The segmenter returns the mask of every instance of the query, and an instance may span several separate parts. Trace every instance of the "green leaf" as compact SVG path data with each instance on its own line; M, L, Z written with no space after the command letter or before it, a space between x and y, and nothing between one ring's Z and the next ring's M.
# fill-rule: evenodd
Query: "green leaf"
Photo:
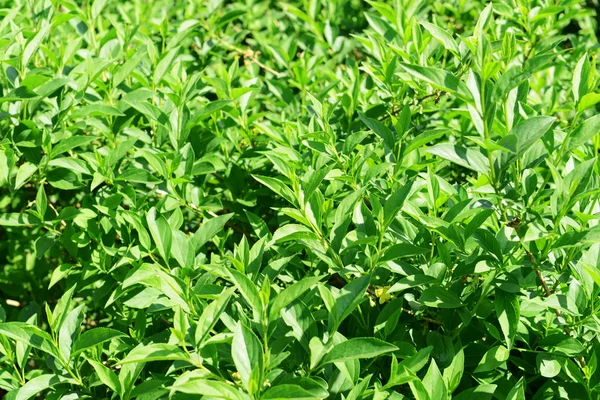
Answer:
M270 388L264 392L260 399L263 400L284 400L288 399L311 400L317 400L326 398L328 395L327 391L316 392L307 390L301 386L293 384L286 384L284 383Z
M275 232L271 241L269 245L274 244L295 240L306 239L317 239L316 235L308 228L302 225L296 224L288 224L281 227Z
M351 221L351 212L361 200L365 189L359 189L350 194L340 202L335 212L335 224L331 230L330 237L331 247L338 252L342 244L343 239L346 235L348 227Z
M525 400L525 382L523 378L524 377L521 377L515 386L511 389L506 398L508 400Z
M279 316L280 311L302 295L308 290L314 287L320 279L319 277L307 277L291 285L278 294L274 301L271 304L269 310L269 321L275 321Z
M38 97L38 94L34 92L30 89L24 86L22 86L15 89L0 99L0 104L4 102L9 102L18 101L26 99L30 99Z
M577 107L577 112L581 113L583 111L590 107L594 106L600 102L600 93L589 93L585 95L580 99L580 100Z
M497 368L508 360L510 354L508 349L503 346L496 346L488 350L482 359L477 367L474 372L476 373L492 371Z
M100 327L85 331L80 335L71 348L71 358L83 351L116 338L127 337L127 335L120 331L110 328Z
M193 247L196 252L206 243L210 240L218 233L222 231L225 225L231 218L234 214L232 213L221 215L206 221L202 224L194 234L191 240Z
M443 143L430 147L427 151L444 159L478 172L485 174L489 174L489 162L485 156L478 150L470 148L466 148L449 143Z
M333 318L333 324L329 327L336 330L340 323L348 317L365 298L365 293L371 281L371 275L365 275L355 279L341 289L333 305L333 309L331 311L330 318Z
M446 399L448 396L448 391L444 380L434 359L430 364L429 368L422 382L425 387L426 388L431 399Z
M122 116L124 115L121 111L114 107L103 104L98 103L94 103L79 108L71 115L73 118L92 117L103 117Z
M561 370L561 365L559 361L557 361L555 356L548 354L538 353L536 357L536 363L541 375L547 378L553 378L559 374Z
M502 164L506 165L511 163L515 160L520 157L538 141L550 128L554 123L556 119L552 117L532 117L522 122L513 128L509 134L499 141L499 145L509 148L514 151L511 153L503 152ZM509 143L512 137L516 138L516 146Z
M581 100L583 96L587 94L589 88L591 73L591 66L589 62L589 57L587 51L578 61L573 72L572 87L575 103L577 103Z
M474 28L473 36L478 40L480 39L485 32L491 20L493 20L493 12L494 8L492 3L490 3L479 13L477 21Z
M142 344L135 348L127 354L128 355L117 363L119 364L138 363L142 363L154 361L190 361L189 356L182 350L178 347L174 345L163 343L151 343L147 345Z
M107 2L107 0L94 0L92 6L91 15L92 19L95 19L99 17Z
M323 365L330 363L359 359L369 359L377 357L384 354L398 350L396 346L381 340L374 338L352 338L335 346L326 354L321 363Z
M240 292L242 296L251 307L255 320L259 321L263 313L263 305L256 285L245 275L236 270L230 269L228 271L229 278L234 284Z
M82 322L84 321L83 309L85 305L81 304L69 312L66 317L59 330L58 339L59 348L60 352L67 361L70 357L73 342L79 337Z
M443 377L446 383L448 389L448 393L454 392L459 385L461 381L464 371L464 352L462 348L455 354L450 365L443 372Z
M128 77L132 73L135 68L137 68L142 60L146 56L146 52L144 48L144 50L136 52L133 57L127 60L117 71L113 76L113 86L116 87Z
M49 288L53 287L53 286L69 274L74 268L73 264L61 264L61 265L54 269L48 287Z
M158 216L155 208L153 207L149 210L146 218L150 232L154 242L155 243L162 258L168 264L171 252L172 240L172 235L171 228L167 220L162 215Z
M448 129L435 129L433 130L424 132L420 134L410 141L407 145L403 153L405 157L412 152L419 149L426 144L435 140L443 136L448 133Z
M156 66L153 77L152 81L153 81L155 85L159 83L171 67L174 60L178 55L179 47L177 47L165 53L159 62Z
M422 286L436 281L436 279L428 275L411 275L399 280L390 287L387 291L387 293L391 293L400 292L413 287Z
M106 161L106 167L111 167L117 164L134 146L138 139L136 138L131 138L120 143L111 151Z
M520 315L520 306L518 298L515 294L506 292L497 288L495 295L494 305L497 317L508 348L510 351L512 349L514 342L514 338L517 332Z
M431 251L430 249L424 248L408 243L398 243L385 250L382 257L380 259L381 262L385 262L391 260L398 260L396 259L415 257L415 256L425 254Z
M20 322L7 322L3 323L0 323L0 334L17 341L39 349L59 359L59 352L51 336L46 332L35 326Z
M268 227L264 221L258 216L250 211L244 210L249 222L253 229L255 233L258 237L265 237L269 239L271 238L271 233Z
M600 225L596 225L581 232L570 231L560 236L560 238L553 244L553 248L558 249L558 248L579 246L590 245L600 242ZM2 224L0 218L0 225Z
M431 399L427 390L427 389L422 382L422 381L415 377L415 379L412 379L408 382L412 393L415 397L416 400L431 400Z
M493 384L483 384L474 388L463 391L456 396L453 397L453 399L460 400L471 400L475 399L480 400L491 400L493 396L497 389L497 385Z
M407 184L401 186L393 192L390 196L386 201L384 205L384 223L386 227L389 226L396 217L398 213L402 208L411 191L412 187L414 183L414 180L410 180Z
M233 290L229 288L222 293L204 309L196 325L195 338L197 347L200 347L210 332L218 321L220 316L224 311L228 304Z
M93 360L89 359L87 360L96 372L102 383L109 387L113 391L117 393L121 393L121 386L119 381L115 373L111 370L102 364Z
M16 190L23 186L31 177L38 169L37 165L28 162L24 162L18 169L15 181L15 190Z
M14 400L27 400L32 398L37 395L41 392L53 386L69 380L69 379L58 375L52 374L44 374L36 377L30 380L24 385L15 392L11 392L9 396L12 395Z
M157 172L158 172L161 177L166 179L170 176L166 165L162 157L160 157L158 153L152 152L147 149L141 149L140 152L145 159L152 168Z
M63 153L84 145L98 139L93 136L72 136L62 140L55 145L52 149L49 155L50 158L53 159L57 156Z
M366 117L363 113L359 113L359 116L363 122L381 138L388 149L392 150L395 148L395 144L396 140L392 131L376 119Z
M171 255L179 264L183 268L191 266L194 262L193 258L194 254L193 249L190 247L192 246L187 235L182 232L178 230L173 230L173 239Z
M233 360L242 382L250 394L254 395L262 386L264 363L264 357L262 344L253 332L242 323L240 322L235 330L232 343L232 356Z
M449 33L445 30L434 24L427 22L419 22L421 26L422 26L438 41L448 50L454 54L455 56L460 57L460 51L457 44Z
M125 181L137 183L143 183L154 184L160 182L160 180L156 178L149 172L145 170L137 168L128 168L123 172L115 178L115 181Z
M52 313L52 318L49 318L50 325L53 332L58 332L60 328L65 320L70 309L72 304L72 297L76 287L76 285L74 285L64 293L59 300L56 305Z
M195 122L197 123L208 116L225 107L230 104L233 100L218 100L211 102L205 106L198 110L198 111L195 115Z
M74 172L70 169L62 168L55 168L47 173L47 179L50 185L56 189L65 190L74 190L79 188L82 186L78 174Z
M427 306L439 308L459 308L463 306L462 302L458 296L452 292L440 287L432 287L424 290L419 298L419 302Z
M565 155L589 141L600 132L600 115L594 115L577 126L566 138L562 145L562 151L561 155Z
M7 226L12 227L25 226L36 225L41 222L38 218L28 214L14 213L5 213L0 215L0 226Z
M149 122L154 122L158 123L161 127L167 130L172 130L170 122L167 115L158 107L148 102L142 101L135 101L131 99L124 98L124 102L136 110L147 118Z
M501 247L496 238L491 232L486 229L476 229L472 235L473 238L482 249L487 252L494 256L498 262L502 265L504 260Z
M179 383L175 383L171 388L171 392L179 392L188 394L208 396L212 398L226 399L229 400L247 400L248 398L231 385L223 382L205 379L192 379Z
M253 175L253 178L270 189L277 194L289 202L293 205L297 204L296 203L296 198L294 192L280 180L275 178L264 176L257 175Z
M24 48L21 60L22 65L28 65L31 58L37 51L45 37L47 36L51 29L51 25L44 25L27 43Z
M36 209L38 213L39 213L42 218L45 214L47 209L47 198L43 185L39 185L36 197Z
M585 351L585 347L576 339L572 337L570 337L563 333L558 333L547 336L539 342L539 346L545 349L550 352L555 353L562 354L571 357L579 355Z
M399 63L400 67L415 78L425 81L434 87L448 92L453 94L468 102L472 101L471 95L466 85L450 72L445 70L433 67L426 67L403 63Z
M368 374L364 379L363 378L359 384L354 386L346 398L346 400L359 400L367 388L369 384L372 377L372 374Z

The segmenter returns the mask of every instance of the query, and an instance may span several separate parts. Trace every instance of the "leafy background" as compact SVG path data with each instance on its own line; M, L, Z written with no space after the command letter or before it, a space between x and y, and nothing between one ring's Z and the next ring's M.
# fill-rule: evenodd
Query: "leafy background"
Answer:
M388 1L140 1L0 0L0 393L8 399L184 399L189 398L260 399L597 399L600 388L598 370L600 319L599 135L597 55L599 26L595 1Z

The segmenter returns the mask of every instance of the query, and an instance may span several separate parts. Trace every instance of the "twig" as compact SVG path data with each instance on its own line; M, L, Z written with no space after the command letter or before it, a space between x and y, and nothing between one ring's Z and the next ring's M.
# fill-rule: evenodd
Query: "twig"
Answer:
M259 51L255 51L249 47L245 50L233 45L214 34L209 32L210 37L215 40L228 49L237 53L245 59L257 65L261 68L273 74L278 78L284 77L284 74L275 70L261 62L257 57L262 53Z
M545 297L549 297L552 293L544 279L542 274L531 252L525 248L524 249L528 258L530 262L533 266L538 279L544 291L545 295ZM554 309L555 314L560 317L561 313L559 309Z
M526 249L524 249L530 261L534 267L537 276L544 290L545 297L549 297L552 293L544 279L539 269L537 264L534 260L533 255ZM583 368L586 366L586 362L584 356L580 356L576 358L579 362L581 367ZM553 310L557 317L561 317L562 314L560 310L553 308ZM567 326L564 329L565 334L570 335L570 330Z
M443 326L444 324L443 322L439 321L426 317L420 317L421 320L434 324L434 325ZM402 311L403 311L410 315L414 317L417 317L417 315L411 310L403 308Z
M540 270L536 268L535 271L540 282L545 292L546 297L549 297L552 293L545 281L542 275ZM559 315L560 317L560 311L558 310L556 310L558 316Z
M415 105L424 101L430 98L435 97L435 99L436 104L439 100L439 99L444 92L440 90L436 90L435 92L416 99L414 99L407 105ZM403 108L397 108L395 109L394 109L389 113L379 118L379 121L383 121L392 116L394 116L398 114L402 109Z

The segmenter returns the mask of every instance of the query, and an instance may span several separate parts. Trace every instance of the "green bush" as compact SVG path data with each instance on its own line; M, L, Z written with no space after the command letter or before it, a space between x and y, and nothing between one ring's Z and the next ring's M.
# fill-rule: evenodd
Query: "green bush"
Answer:
M10 400L44 399L411 399L598 399L600 391L600 227L599 102L597 65L599 28L594 1L457 0L441 1L397 0L385 2L352 0L238 1L0 0L0 395Z

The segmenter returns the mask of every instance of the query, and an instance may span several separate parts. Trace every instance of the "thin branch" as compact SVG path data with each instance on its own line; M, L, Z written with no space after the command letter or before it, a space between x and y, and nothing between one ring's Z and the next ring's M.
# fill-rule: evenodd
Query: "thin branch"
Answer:
M526 252L527 256L534 267L534 269L542 287L544 290L545 297L549 297L552 293L552 292L545 281L537 264L534 259L533 255L528 250L524 248L525 252ZM585 359L583 356L580 356L576 358L583 369L586 365ZM560 310L553 308L553 310L557 317L561 317L562 314ZM570 330L567 326L564 329L565 334L570 335Z
M436 90L435 92L416 99L414 99L407 105L415 105L423 102L428 99L435 97L435 103L437 104L441 96L445 92L441 90ZM379 121L383 121L387 119L392 116L394 116L401 112L402 108L397 108L395 109L394 109L389 113L379 118Z
M214 34L209 32L209 36L213 39L219 43L224 47L236 53L241 56L246 60L257 65L261 68L273 74L278 78L282 78L285 74L277 71L261 62L258 57L261 53L260 51L256 51L249 47L245 50L239 47L233 45Z
M428 322L435 325L442 326L444 325L444 323L440 321L439 321L426 317L423 316L419 318L422 320ZM405 308L401 309L408 314L414 317L417 317L417 315L411 310Z

